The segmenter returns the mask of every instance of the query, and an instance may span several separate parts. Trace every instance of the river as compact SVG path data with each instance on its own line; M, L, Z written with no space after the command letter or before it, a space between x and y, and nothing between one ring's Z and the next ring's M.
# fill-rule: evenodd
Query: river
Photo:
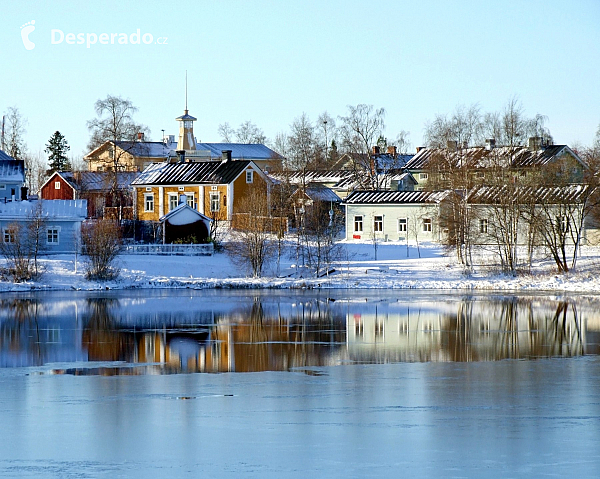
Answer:
M600 463L600 298L579 295L446 293L399 291L156 291L3 295L0 301L0 414L3 442L0 452L0 477L294 477L501 477L562 476L595 477Z

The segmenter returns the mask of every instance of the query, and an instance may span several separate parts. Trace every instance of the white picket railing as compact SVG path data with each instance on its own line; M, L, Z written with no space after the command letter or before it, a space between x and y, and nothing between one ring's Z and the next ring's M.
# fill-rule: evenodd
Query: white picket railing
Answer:
M135 244L123 245L119 254L155 255L171 255L194 256L209 256L213 254L214 248L212 243L206 244Z

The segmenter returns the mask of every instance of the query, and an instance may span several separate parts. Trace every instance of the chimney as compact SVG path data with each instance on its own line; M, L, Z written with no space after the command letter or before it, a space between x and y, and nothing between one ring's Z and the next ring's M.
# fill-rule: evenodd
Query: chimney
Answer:
M447 149L452 152L455 152L457 149L457 141L455 140L448 140L447 143Z
M183 194L180 194L179 197L179 201L178 205L187 204L187 195Z
M422 150L426 148L422 146L418 146L417 148L416 146L416 153L418 153Z
M395 146L388 146L387 149L387 154L392 156L395 157L397 156L397 147Z
M141 142L142 141L144 141L144 133L142 132L138 132L137 135L137 140Z
M232 159L232 150L222 150L222 163L227 163L231 161Z
M372 149L372 154L374 155L378 155L380 154L380 150L379 146L373 146Z
M542 147L542 143L543 139L540 137L530 137L528 143L528 149L531 151L536 151L541 149Z
M178 161L181 163L184 163L185 161L185 150L176 150L176 153L178 157Z
M489 138L491 139L486 139L486 145L485 149L488 151L490 151L494 149L495 147L495 139L493 138Z

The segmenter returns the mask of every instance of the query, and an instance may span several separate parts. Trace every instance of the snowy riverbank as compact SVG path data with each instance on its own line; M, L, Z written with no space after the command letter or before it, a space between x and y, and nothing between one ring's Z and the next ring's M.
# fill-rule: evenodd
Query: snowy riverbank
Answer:
M121 255L117 260L122 272L116 280L105 282L91 282L84 279L82 258L79 257L75 269L75 257L71 255L46 256L40 261L45 271L38 281L17 284L0 281L0 291L130 289L143 288L378 288L443 290L460 289L495 290L532 290L586 292L593 293L600 292L600 248L594 247L583 248L576 272L558 276L550 261L537 266L532 273L513 277L499 273L490 268L477 268L474 274L465 274L462 267L451 257L445 256L439 245L421 244L419 257L416 247L411 246L408 251L405 244L391 242L379 244L376 260L372 243L342 243L345 249L344 259L333 266L335 270L330 275L319 278L302 277L291 258L282 261L279 278L275 276L274 265L269 266L263 278L250 278L233 265L226 254L220 253L207 257Z

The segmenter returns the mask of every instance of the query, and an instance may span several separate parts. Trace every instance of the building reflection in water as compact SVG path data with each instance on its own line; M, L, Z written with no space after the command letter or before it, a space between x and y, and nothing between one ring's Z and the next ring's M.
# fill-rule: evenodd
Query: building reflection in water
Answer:
M316 367L350 362L377 363L408 361L482 361L598 354L600 315L596 302L516 296L438 297L424 300L406 295L402 299L361 301L307 296L300 298L272 298L247 296L229 305L228 301L208 301L200 296L191 297L185 302L179 298L146 298L100 297L65 300L10 299L0 301L0 367L46 366L54 373L85 374L164 374L184 372L238 372L299 370L309 373ZM73 363L67 367L51 367L52 363Z
M562 356L567 357L588 354L598 354L598 326L600 314L589 308L580 310L575 302L558 300L540 300L523 297L507 297L494 299L480 297L476 298L464 298L458 301L413 304L408 303L392 308L375 305L360 312L347 315L348 355L352 361L373 363L407 361L484 361L508 359L527 359Z

